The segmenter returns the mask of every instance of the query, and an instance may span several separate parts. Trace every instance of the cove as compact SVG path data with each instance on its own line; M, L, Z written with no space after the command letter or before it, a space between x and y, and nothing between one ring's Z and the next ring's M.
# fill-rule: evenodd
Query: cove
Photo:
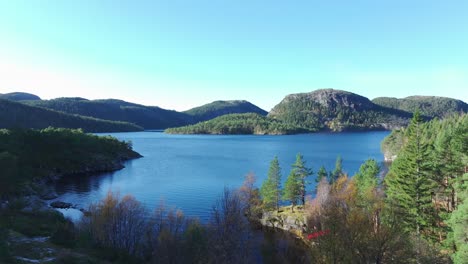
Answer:
M242 183L246 174L250 172L256 174L258 188L266 177L269 165L274 156L278 156L282 170L283 181L285 180L298 152L302 154L308 165L316 172L322 164L330 171L334 168L335 159L339 154L343 159L343 168L350 176L358 171L360 165L368 158L373 158L380 162L384 161L380 148L380 143L389 131L342 133L323 133L277 136L235 135L169 135L159 132L146 131L142 132L101 134L113 136L121 140L132 141L134 150L145 157L127 162L123 170L99 175L77 177L59 181L56 187L61 201L69 202L83 208L103 198L109 190L120 192L121 195L132 194L151 211L162 202L167 206L179 208L188 216L197 217L202 221L207 221L213 204L224 187L238 188ZM314 187L315 174L310 179L312 183L308 190L310 194Z

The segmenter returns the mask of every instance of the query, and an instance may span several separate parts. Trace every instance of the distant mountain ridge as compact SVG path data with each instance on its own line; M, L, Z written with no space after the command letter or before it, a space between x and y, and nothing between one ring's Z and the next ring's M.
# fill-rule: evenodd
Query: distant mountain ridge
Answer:
M4 99L0 99L0 128L32 128L39 129L46 128L50 126L64 128L81 128L86 132L124 132L141 131L143 128L131 123L105 120L69 114L62 112L27 105L22 103Z
M414 113L418 108L422 114L431 117L437 117L442 118L455 113L468 113L468 104L460 100L455 99L451 98L434 96L409 96L401 99L390 97L379 97L372 100L373 103L386 107L406 111L412 113Z
M21 101L24 103L33 106L41 107L63 112L102 119L116 121L121 121L133 123L146 129L162 129L187 125L214 118L224 114L253 112L266 115L267 112L248 102L240 100L230 101L217 101L183 112L163 109L155 106L146 106L115 99L106 99L90 100L78 97L66 97L47 100Z
M0 94L0 99L5 99L13 101L17 101L34 100L40 100L42 99L38 96L33 94L21 92L11 92L13 93Z
M406 125L411 117L410 113L403 111L380 106L373 103L367 98L347 91L331 89L321 89L308 93L289 94L277 105L269 112L268 117L280 120L284 122L311 130L318 131L326 130L333 131L366 130L386 130L401 127Z
M181 126L187 124L189 116L183 113L151 106L146 106L127 102L122 100L112 99L90 100L82 98L57 98L57 99L34 101L25 101L26 104L55 110L63 112L102 119L116 121L121 121L133 123L146 129L161 129L173 126Z
M371 101L367 98L357 94L341 90L331 89L320 89L307 93L289 94L268 113L254 104L244 100L216 101L182 112L164 109L154 106L147 106L116 99L110 99L90 100L78 97L60 98L48 100L42 100L36 95L24 93L13 93L0 95L0 98L5 98L9 100L35 107L27 111L31 116L23 115L24 121L15 120L25 126L30 122L30 127L36 127L39 121L34 119L34 113L39 108L43 110L53 110L54 114L47 114L48 121L52 121L52 116L61 120L48 123L62 124L62 127L77 128L84 126L89 130L90 125L83 123L83 120L93 120L97 122L109 122L115 125L106 127L112 130L105 132L113 132L125 130L162 129L198 124L222 116L230 115L211 123L203 133L219 133L219 127L223 126L225 131L238 131L240 121L245 121L251 127L241 129L243 134L248 130L260 134L267 134L298 133L320 131L347 131L388 130L405 126L408 122L416 108L420 109L425 118L443 117L456 113L467 113L468 107L465 102L450 98L430 96L413 96L401 99L385 97L376 98ZM63 126L64 117L60 114L69 114L67 124ZM246 114L252 112L256 115L235 116L231 114ZM274 131L269 128L281 127L283 132ZM256 130L252 128L255 124L261 124ZM192 127L184 131L196 131ZM76 122L69 123L73 118ZM0 128L6 125L0 123ZM117 122L122 127L116 127Z
M231 100L225 101L220 100L194 108L183 112L190 115L194 117L195 121L199 122L208 120L224 115L238 113L236 114L247 113L255 113L264 116L268 115L268 112L249 102L244 100Z

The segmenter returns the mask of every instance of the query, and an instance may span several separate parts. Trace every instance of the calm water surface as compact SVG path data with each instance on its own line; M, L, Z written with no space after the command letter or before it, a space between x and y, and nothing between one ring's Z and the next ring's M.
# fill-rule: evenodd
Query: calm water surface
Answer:
M212 205L225 186L238 188L242 183L245 175L250 172L256 173L258 187L266 177L270 161L277 155L283 172L284 181L298 152L302 153L308 165L316 172L321 165L332 171L337 156L341 155L343 159L343 168L351 176L359 169L360 164L369 157L383 162L383 156L380 151L380 143L389 132L374 132L330 134L326 133L284 136L244 136L182 135L168 135L158 132L133 132L131 133L115 133L111 135L121 140L131 140L135 151L143 155L143 158L130 161L125 164L126 168L116 172L60 182L57 187L59 199L83 207L104 197L109 190L118 191L123 195L130 193L150 209L154 208L163 200L165 204L182 209L186 215L198 217L203 221L207 219Z

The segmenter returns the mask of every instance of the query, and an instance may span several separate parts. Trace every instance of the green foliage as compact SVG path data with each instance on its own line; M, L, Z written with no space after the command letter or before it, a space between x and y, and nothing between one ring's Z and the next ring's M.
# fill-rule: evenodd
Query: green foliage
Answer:
M188 126L175 128L166 129L164 133L175 134L271 134L275 135L280 134L294 134L307 132L307 130L296 127L297 126L288 125L280 121L252 113L248 113L244 114L230 114L218 117L214 119Z
M293 211L294 210L294 206L297 205L301 197L301 187L300 189L298 174L297 174L292 171L291 171L286 181L285 186L283 192L283 199L290 202L292 205L291 210Z
M448 223L452 230L453 234L453 239L456 251L452 256L455 264L467 263L463 261L468 260L468 173L465 173L462 178L455 186L457 192L460 203L457 209L452 213Z
M280 103L273 108L268 116L302 128L314 131L323 130L339 131L350 130L387 129L394 127L400 127L406 125L411 114L398 110L382 107L373 103L366 98L349 92L330 89L322 89L309 93L295 94L289 95Z
M278 158L275 156L273 160L271 161L268 173L267 179L263 183L260 190L260 193L262 197L265 208L268 209L275 208L278 212L279 208L279 204L281 197L282 193L281 188L281 170Z
M306 188L311 183L306 179L313 174L313 170L305 166L305 160L304 162L303 157L299 152L296 156L296 160L294 164L292 165L292 169L291 173L293 173L297 175L296 177L298 181L299 191L299 199L302 204L305 205Z
M380 170L380 168L376 160L372 159L368 159L365 163L361 165L358 173L354 177L355 183L359 193L361 197L366 193L373 190L377 188L378 184L378 177Z
M404 98L400 99L388 97L381 97L373 99L372 102L381 106L406 111L412 113L416 112L416 110L419 110L421 114L426 116L433 117L437 117L441 118L449 116L455 113L468 113L468 104L464 103L463 101L450 98L433 96L411 96Z
M115 121L121 121L135 124L146 129L162 129L175 126L187 125L190 121L191 117L183 113L164 109L158 107L146 106L113 99L99 100L89 100L81 98L58 98L52 100L28 101L27 104L63 112L71 114L96 118Z
M423 238L439 245L445 246L445 250L454 252L454 259L460 255L464 257L464 248L462 244L466 242L466 230L459 227L467 225L461 216L466 215L463 199L463 174L468 166L468 115L464 114L439 120L435 119L430 122L422 123L418 120L413 120L412 124L406 129L391 134L392 139L385 141L390 142L395 140L401 147L394 153L397 157L391 166L390 170L385 179L386 191L389 198L388 202L398 207L395 213L405 224L407 230L410 225L412 230L419 226Z
M2 218L0 222L0 228L10 229L17 232L29 237L46 236L51 236L57 230L58 226L66 222L66 221L62 214L58 212L53 210L41 211L20 211L15 208L11 207L3 210L1 213Z
M211 103L198 107L183 112L193 117L195 122L199 122L208 120L224 115L228 114L232 114L251 113L255 113L263 116L267 116L267 112L260 108L254 105L247 101L239 100L235 100L231 101L215 101Z
M332 183L336 182L337 179L343 175L342 162L343 161L340 155L339 155L336 160L335 165L334 171L330 172L328 181L332 184Z
M325 167L322 165L319 169L317 173L316 182L317 183L321 182L323 178L327 178L328 177L328 173Z
M20 129L10 130L0 130L0 165L2 166L0 194L19 192L19 187L23 184L29 183L33 178L42 179L50 176L63 175L75 175L81 173L104 171L115 169L116 163L133 158L139 157L139 154L133 151L128 143L120 141L110 136L101 137L96 135L86 134L79 130L49 128L41 130L24 130Z
M406 231L413 231L418 234L427 232L430 227L434 224L432 200L431 193L435 187L433 179L431 179L431 171L429 158L429 146L422 136L423 128L422 120L418 112L416 112L408 129L408 141L404 148L392 165L388 174L385 180L387 188L387 193L390 203L396 204L401 210L401 216Z
M208 242L208 233L205 227L197 220L190 220L186 230L184 231L183 238L185 241L184 245L186 254L185 259L186 257L187 262L196 263L206 263L209 255Z
M409 234L402 232L401 223L389 213L388 207L384 203L384 196L382 192L373 191L364 196L359 196L355 186L356 178L349 178L344 175L339 178L331 185L325 180L320 182L316 197L306 204L307 225L310 229L307 234L316 234L323 231L324 234L311 239L310 250L314 263L417 263L414 257L417 250ZM444 262L430 262L426 261L434 260L437 254L429 252L421 255L425 259L419 263L446 263Z
M391 160L391 159L397 155L397 154L402 148L404 144L405 136L405 131L407 131L403 128L401 129L396 129L391 132L391 134L384 138L384 139L381 144L381 149L384 154L385 157Z
M283 192L283 199L292 203L291 210L294 211L294 206L300 202L305 206L306 187L311 183L306 179L313 174L312 170L305 166L305 162L302 155L299 152L296 156L296 160L294 164L292 164L292 168L288 177L286 181L285 186Z
M87 132L118 132L139 131L143 128L134 124L118 121L112 121L77 115L56 111L39 107L35 107L12 101L0 99L0 128L27 128L42 129L50 126L66 128L80 128ZM32 102L43 102L41 101L29 101Z

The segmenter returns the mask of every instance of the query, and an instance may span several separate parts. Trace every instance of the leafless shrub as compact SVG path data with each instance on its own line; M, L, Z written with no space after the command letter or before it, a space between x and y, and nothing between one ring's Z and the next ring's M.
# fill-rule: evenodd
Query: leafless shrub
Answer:
M225 188L221 196L217 201L213 208L208 229L210 234L209 240L212 260L215 263L247 263L251 262L252 255L251 250L252 236L249 224L243 213L243 208L241 198L237 192Z
M142 205L132 196L124 196L121 200L119 194L108 192L107 196L101 201L89 207L89 217L85 217L80 225L82 230L89 232L90 236L94 243L100 246L120 250L128 254L137 256L141 254L140 250L144 240L144 236L147 223L146 218L146 211Z

